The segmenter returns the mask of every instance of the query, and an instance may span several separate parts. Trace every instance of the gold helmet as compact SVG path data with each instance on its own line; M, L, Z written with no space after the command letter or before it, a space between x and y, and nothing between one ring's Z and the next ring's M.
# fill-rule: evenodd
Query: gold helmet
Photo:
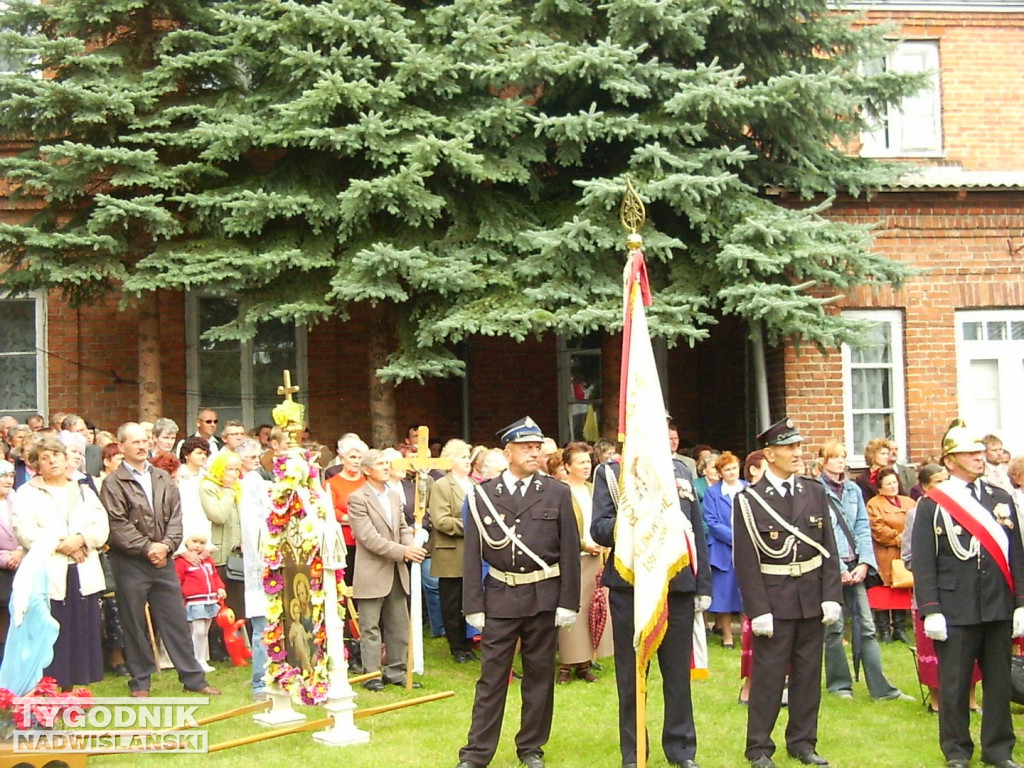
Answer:
M952 421L942 440L942 457L957 453L970 453L985 451L985 446L980 440L966 425L962 419L958 418Z

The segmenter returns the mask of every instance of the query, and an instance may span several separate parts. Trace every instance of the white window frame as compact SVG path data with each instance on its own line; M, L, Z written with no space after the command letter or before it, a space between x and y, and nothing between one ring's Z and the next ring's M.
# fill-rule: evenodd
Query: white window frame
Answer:
M865 445L854 445L853 369L887 367L891 370L890 381L892 385L890 409L864 409L856 412L891 412L893 431L892 439L899 445L904 461L912 454L907 442L906 391L904 353L903 316L901 310L845 310L841 313L847 318L874 323L884 323L890 325L891 359L888 364L854 364L850 345L844 343L841 348L842 360L844 434L844 442L848 451L848 464L856 469L866 466L863 452Z
M199 350L199 300L206 298L227 298L215 292L186 292L186 377L188 426L183 426L184 434L192 434L191 420L200 408L209 405L200 401ZM306 406L305 417L308 426L311 418L308 395L308 330L305 326L295 325L296 370L291 371L292 384L300 387L300 391L292 397ZM252 342L246 341L240 344L242 382L240 381L242 421L248 430L256 426L253 388Z
M958 413L965 419L968 426L980 434L992 433L1000 436L1006 449L1014 453L1024 449L1024 439L1015 428L1024 422L1024 404L1019 405L1021 385L1024 380L1024 339L1012 340L1011 322L1024 323L1024 309L1016 308L994 309L958 310L955 315L955 339L957 366ZM973 415L972 396L977 393L971 385L971 362L978 360L995 361L998 365L999 413L998 423L988 425ZM987 337L990 323L1005 323L1005 338L999 339L965 340L964 325L978 321L984 325L983 334Z
M929 84L915 95L908 97L899 105L889 105L876 130L861 134L861 157L943 157L942 106L939 49L939 40L901 40L897 48L877 63L884 71L928 73ZM921 139L928 136L932 137L930 141Z
M44 415L48 409L48 370L49 354L48 349L47 296L45 291L32 291L16 295L7 294L0 296L0 302L12 300L23 301L34 301L35 319L35 339L36 361L35 392L36 412ZM0 413L25 412L21 410L8 409L4 403L0 402ZM7 353L0 352L0 357L6 356Z

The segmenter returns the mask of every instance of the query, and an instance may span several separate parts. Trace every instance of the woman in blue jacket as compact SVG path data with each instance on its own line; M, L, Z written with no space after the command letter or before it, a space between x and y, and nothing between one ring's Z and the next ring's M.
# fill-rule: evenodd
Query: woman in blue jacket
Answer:
M734 496L748 484L740 476L740 463L738 457L727 451L718 456L715 466L721 480L708 488L703 500L703 510L708 529L708 547L712 576L712 602L709 610L715 617L716 626L721 630L723 647L730 649L734 647L732 627L733 615L742 613L742 603L733 565L732 509Z

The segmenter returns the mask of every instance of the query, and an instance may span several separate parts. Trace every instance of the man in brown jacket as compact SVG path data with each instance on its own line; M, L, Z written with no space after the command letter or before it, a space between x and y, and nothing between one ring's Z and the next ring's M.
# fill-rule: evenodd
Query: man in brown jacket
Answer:
M182 537L180 497L175 483L165 471L151 466L148 460L149 442L145 431L138 423L128 422L119 427L118 437L124 457L121 466L104 480L100 496L109 518L110 561L115 577L117 603L124 629L126 662L131 675L128 684L132 697L148 697L152 674L157 670L148 632L145 610L147 604L185 690L209 696L221 693L209 685L194 654L179 581L174 568L168 564Z

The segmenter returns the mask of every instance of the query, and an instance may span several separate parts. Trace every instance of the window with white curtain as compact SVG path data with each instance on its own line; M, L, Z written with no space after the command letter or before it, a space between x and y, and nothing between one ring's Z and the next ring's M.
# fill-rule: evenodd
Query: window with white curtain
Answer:
M900 447L902 457L906 458L910 453L910 447L906 445L905 383L903 351L903 317L899 310L848 310L843 312L843 316L865 322L866 326L859 344L842 346L845 440L851 465L857 468L864 465L863 451L868 442L875 438L883 437L894 440Z
M46 328L46 300L41 293L0 299L0 413L13 416L23 423L28 416L44 411L47 390L46 379L47 370L45 350Z

